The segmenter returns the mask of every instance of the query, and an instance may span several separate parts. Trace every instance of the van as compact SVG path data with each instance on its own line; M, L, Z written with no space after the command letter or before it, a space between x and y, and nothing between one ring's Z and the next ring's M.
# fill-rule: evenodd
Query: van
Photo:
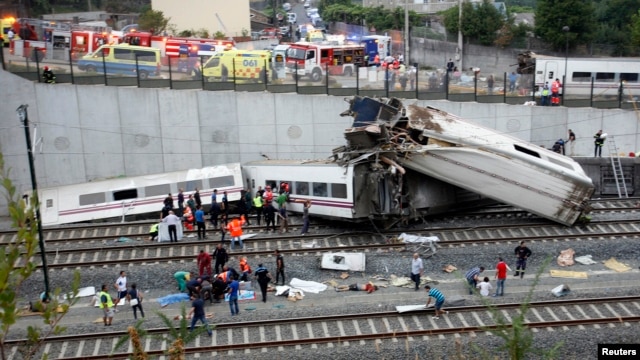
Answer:
M159 49L139 46L133 46L125 43L116 45L104 45L100 47L94 52L84 56L78 61L77 65L79 69L87 72L96 72L110 74L118 74L135 76L137 71L140 79L146 79L151 76L159 76L161 68L161 57Z
M204 65L203 71L203 75L207 81L234 81L234 80L259 82L264 80L270 65L271 59L271 51L267 50L229 50L211 57Z

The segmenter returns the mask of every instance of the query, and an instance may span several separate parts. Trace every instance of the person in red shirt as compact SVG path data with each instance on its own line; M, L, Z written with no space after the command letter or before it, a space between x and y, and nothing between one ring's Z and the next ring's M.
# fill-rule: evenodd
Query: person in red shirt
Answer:
M495 277L496 281L496 291L493 296L495 297L504 295L504 283L507 277L508 265L503 261L502 257L498 257L499 262L496 266L496 273Z
M199 270L199 276L202 277L204 272L206 270L209 277L211 277L212 276L211 257L209 253L202 249L197 257L197 263Z
M367 293L372 293L377 290L379 290L377 286L370 282L366 284L339 285L335 288L337 292L348 291L367 291Z
M251 273L252 272L251 268L248 263L246 257L242 257L239 262L240 272L241 276L239 280L242 281L248 281L248 277Z

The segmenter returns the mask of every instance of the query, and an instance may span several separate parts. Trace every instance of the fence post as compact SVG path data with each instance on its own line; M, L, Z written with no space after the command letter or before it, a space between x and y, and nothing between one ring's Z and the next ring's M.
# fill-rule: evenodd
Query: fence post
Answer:
M296 59L295 68L295 77L294 75L295 82L295 86L296 94L298 94L298 81L299 77L298 72L298 62Z
M477 83L478 77L477 79L477 74L474 70L474 101L477 102Z
M536 88L535 79L535 73L532 79L532 101L536 102L535 93L535 86Z
M38 80L39 84L41 81L39 65L39 58L37 54L39 48L37 48L37 47L33 49L35 49L35 53L36 69Z
M624 88L623 89L624 83L623 81L620 81L618 95L618 107L621 108L622 108L622 100Z
M389 64L387 64L387 65L385 68L385 80L384 78L385 86L385 95L388 99L389 95L389 68L388 70Z
M449 87L450 81L449 76L449 72L446 72L445 79L445 99L448 100L449 98Z
M136 73L137 83L137 87L140 88L140 84L139 67L138 60L139 54L137 54L135 55L136 67Z
M594 81L594 77L591 77L590 95L590 107L593 107L593 99Z
M503 103L505 103L506 105L507 83L507 72L504 73L503 82Z
M235 62L235 58L232 63L233 67L233 75L234 91L236 91L237 87L236 71Z
M325 89L326 90L325 92L328 96L329 92L329 65L327 62L325 70L326 72L326 77L325 82L326 80Z
M268 81L267 64L268 59L265 59L264 62L263 72L264 74L264 82L265 92L267 89Z
M200 75L201 81L202 89L203 91L205 87L204 70L203 55L199 57L200 65Z
M108 86L107 74L106 69L106 63L104 51L101 52L102 56L103 68L103 72L104 82L105 86Z
M356 80L356 95L359 95L359 65L357 64L355 64Z
M73 68L72 50L70 47L69 52L69 61L71 80L71 84L75 84Z
M1 50L3 51L0 51L0 60L2 63L2 69L6 71L6 67L4 55L4 50L2 49L0 49Z
M416 99L419 99L419 93L418 88L419 88L418 84L419 74L419 70L418 63L414 63L413 65L416 71L415 76L415 87Z
M173 85L172 72L171 58L168 56L167 56L169 71L170 89L173 89ZM188 65L187 67L187 72L188 70Z

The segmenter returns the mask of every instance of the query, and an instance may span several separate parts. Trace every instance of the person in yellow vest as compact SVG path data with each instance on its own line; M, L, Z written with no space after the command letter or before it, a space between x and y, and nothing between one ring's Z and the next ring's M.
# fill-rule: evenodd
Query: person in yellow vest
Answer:
M100 302L99 306L103 313L103 321L105 326L111 326L114 315L114 304L110 295L107 290L107 285L103 284L100 292L98 296Z
M153 241L158 235L158 233L159 223L155 223L151 225L149 233L150 237L150 241Z
M256 196L253 199L253 207L255 208L258 227L261 223L261 219L263 211L264 202L262 196L260 192L256 192Z

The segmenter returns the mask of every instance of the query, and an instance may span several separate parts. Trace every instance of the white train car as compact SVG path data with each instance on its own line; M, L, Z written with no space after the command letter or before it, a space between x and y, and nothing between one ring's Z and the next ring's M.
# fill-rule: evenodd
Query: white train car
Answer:
M243 167L244 176L254 196L259 186L264 189L267 185L276 191L285 183L289 184L290 202L287 206L288 211L302 213L304 200L312 200L310 214L322 217L349 220L389 220L404 217L412 218L449 211L453 208L469 207L487 204L487 199L473 193L410 170L395 169L391 166L362 157L357 161L341 165L334 161L320 160L265 160L246 163Z
M222 194L226 190L229 203L238 201L243 187L241 167L239 163L230 164L158 174L111 179L80 184L39 189L42 222L45 226L114 218L122 218L126 215L136 215L156 212L160 214L164 200L170 193L177 202L177 195L180 188L184 189L185 199L198 188L203 205L211 205L211 195L214 189L218 190L217 202L221 202Z
M557 78L562 82L566 74L566 78L561 93L568 97L589 97L592 93L594 97L618 97L621 82L623 82L623 100L631 100L628 98L640 95L640 58L563 58L535 55L535 85L541 89L547 81L550 87L553 81ZM591 90L593 77L593 92Z
M422 107L412 104L405 108L398 99L375 99L355 97L351 100L351 108L343 114L353 116L355 129L362 133L366 132L371 139L367 140L390 157L392 151L400 165L498 201L518 207L562 224L571 225L589 208L587 203L594 191L592 180L588 177L579 164L572 159L506 134L465 121L454 115L431 107ZM350 147L365 148L367 143L351 141ZM354 129L348 129L346 138L353 137Z

